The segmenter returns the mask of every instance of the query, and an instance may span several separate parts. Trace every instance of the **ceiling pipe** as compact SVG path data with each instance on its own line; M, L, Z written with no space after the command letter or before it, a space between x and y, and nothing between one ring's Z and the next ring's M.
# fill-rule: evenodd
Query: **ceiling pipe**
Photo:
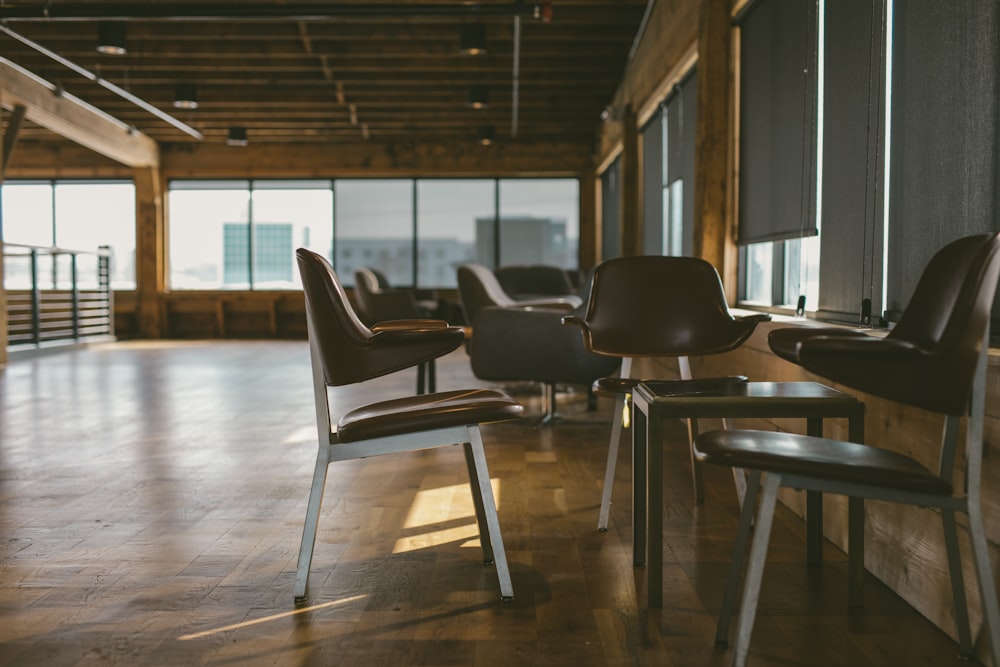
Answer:
M399 3L393 2L367 3L267 3L160 3L152 4L87 2L66 4L61 6L51 3L29 6L3 3L0 7L0 20L23 21L39 20L52 21L92 20L97 19L122 20L204 21L211 20L271 20L278 19L302 21L335 19L349 17L398 16L505 16L533 15L535 3L514 0L506 4L488 3Z
M78 74L130 102L196 139L200 140L204 139L202 133L126 90L118 86L56 53L10 29L6 25L0 24L0 31L27 46L50 58Z

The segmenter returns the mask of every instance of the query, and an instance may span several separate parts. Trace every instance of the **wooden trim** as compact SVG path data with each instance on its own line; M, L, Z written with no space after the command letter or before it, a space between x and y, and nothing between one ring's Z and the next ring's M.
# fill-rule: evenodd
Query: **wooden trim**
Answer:
M597 162L594 171L599 178L622 153L624 148L624 144L622 140L619 140L609 151L606 156Z
M682 57L666 74L651 94L640 106L636 114L638 127L643 127L655 113L662 102L670 93L674 87L685 77L696 64L698 60L698 43L695 39L685 51Z

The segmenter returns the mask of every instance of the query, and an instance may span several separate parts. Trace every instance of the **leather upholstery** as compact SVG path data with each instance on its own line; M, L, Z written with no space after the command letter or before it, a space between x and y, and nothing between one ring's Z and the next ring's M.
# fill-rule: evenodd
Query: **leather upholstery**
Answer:
M531 299L552 296L564 296L574 294L575 290L570 280L569 274L560 267L547 265L509 265L496 268L494 274L504 291L514 299Z
M738 430L734 431L714 431L698 436L695 453L700 461L742 468L805 476L817 476L836 481L865 484L914 492L950 496L954 490L949 482L923 467L911 458L893 451L854 443L769 431Z
M568 311L580 306L583 300L574 295L544 297L535 299L516 300L507 294L492 271L484 266L477 264L466 264L458 267L457 272L458 288L467 323L474 326L474 320L479 310L486 307L544 307Z
M336 440L342 443L359 441L426 430L515 419L523 415L523 406L498 391L483 389L468 389L402 398L367 405L351 411L342 416L337 425Z
M728 351L741 345L752 333L759 322L771 319L764 314L735 319L729 311L722 285L715 268L706 261L691 257L639 256L607 260L597 267L592 280L591 295L585 315L564 317L564 323L577 325L582 329L586 348L594 353L623 357L676 356L702 355Z
M581 307L582 302L577 296L553 297L517 302L504 292L492 271L480 265L471 264L458 267L459 294L473 333L468 346L473 373L477 378L494 381L531 381L547 383L589 384L599 377L613 373L618 367L618 361L607 359L586 351L578 334L562 326L560 318L576 304Z
M873 395L941 413L959 415L965 413L972 378L983 332L988 324L995 286L1000 275L1000 261L995 261L1000 245L998 234L967 236L947 245L935 254L924 271L907 308L895 328L883 339L857 332L810 330L802 334L772 334L772 349L820 376Z
M367 325L371 326L376 323L391 320L426 318L432 309L433 302L420 302L414 290L402 288L393 288L383 285L384 277L376 270L363 267L355 271L354 294L358 317Z
M433 320L405 328L383 327L376 331L369 328L360 320L351 306L347 296L328 261L315 253L300 247L296 253L302 279L307 311L318 339L326 383L332 386L339 386L371 379L434 359L459 347L465 338L462 327L452 327L441 321Z

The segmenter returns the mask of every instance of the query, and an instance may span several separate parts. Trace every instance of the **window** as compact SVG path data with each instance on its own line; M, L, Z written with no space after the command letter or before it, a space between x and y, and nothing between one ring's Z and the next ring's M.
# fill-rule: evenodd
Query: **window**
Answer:
M135 290L135 250L136 228L134 184L122 181L21 181L11 180L2 185L3 241L7 243L95 252L101 245L111 249L111 287L118 290Z
M794 183L781 172L781 163L799 164L793 159L759 161L751 171L741 156L740 212L741 238L747 244L742 252L741 297L748 303L763 299L758 254L753 243L772 242L771 270L783 280L772 280L772 304L789 303L796 279L820 318L848 322L892 325L906 305L929 258L948 241L966 235L998 229L1000 166L999 96L1000 56L996 48L996 27L1000 21L1000 7L995 3L950 3L939 0L917 3L871 0L849 3L816 1L816 23L806 22L816 32L816 90L806 98L816 104L817 151L802 164L814 173L817 242L811 237L798 241L745 238L745 213L769 194L768 183ZM782 22L796 5L788 0L757 0L742 23L741 66L761 65L775 81L783 75L782 60L755 62L754 44L790 44L804 32ZM793 97L773 88L766 94L758 90L750 102L773 107L754 121L753 108L741 110L741 152L767 144L769 136L789 133L790 123L781 119L798 105ZM770 146L775 157L788 148ZM750 92L743 90L740 103L744 105ZM771 15L769 22L753 22Z
M351 287L356 269L369 266L383 272L392 285L455 288L457 266L463 263L546 263L576 269L579 240L579 183L574 179L340 179L309 181L173 181L168 190L171 289L291 289L299 285L293 250L302 245L330 258L342 282Z
M807 293L811 285L818 282L818 268L805 263L818 258L816 242L804 240L817 235L820 221L817 211L817 180L820 176L816 161L821 132L817 122L818 106L816 102L819 59L817 4L796 0L758 0L740 19L741 48L740 83L740 147L739 242L743 247L741 302L759 306L796 306L803 301L815 309L816 295Z
M578 265L579 189L577 181L566 179L506 179L499 182L499 231L500 265L527 264L548 264L574 270Z
M300 285L295 265L294 248L301 246L328 253L331 246L332 195L329 181L182 181L172 183L169 194L170 286L174 289L291 289Z
M417 181L417 222L416 241L420 251L417 280L417 285L453 288L457 287L457 266L466 263L478 263L492 267L496 265L496 181L487 179L451 179L431 180Z
M339 277L344 285L353 285L354 271L365 266L381 271L392 285L412 285L414 262L414 184L412 180L339 180L334 183L335 199L335 266Z
M621 244L621 221L622 217L621 204L621 158L619 155L601 175L601 260L607 260L620 256L622 251Z

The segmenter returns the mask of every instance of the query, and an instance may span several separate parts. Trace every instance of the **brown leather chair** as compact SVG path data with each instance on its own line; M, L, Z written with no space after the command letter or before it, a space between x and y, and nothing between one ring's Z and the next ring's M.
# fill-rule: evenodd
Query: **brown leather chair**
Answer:
M363 267L356 270L354 274L354 295L358 315L365 325L371 327L384 322L403 320L428 319L433 308L429 308L427 303L422 304L417 298L414 290L402 288L391 288L385 284L385 277L375 269ZM436 372L435 361L431 360L417 365L417 394L432 393L436 391Z
M582 328L585 349L598 354L622 358L620 376L599 378L594 384L595 392L616 396L616 400L598 528L607 530L612 488L625 409L631 411L630 398L635 387L646 379L631 377L632 359L639 357L678 357L681 379L692 380L688 356L716 354L737 348L750 336L759 322L771 319L764 314L738 318L731 315L717 270L703 259L688 257L639 256L611 259L599 264L594 273L586 314L566 316L562 321ZM703 499L701 475L691 459L697 502ZM746 376L709 379L719 383L746 381ZM692 438L697 430L696 421L690 423Z
M1000 234L965 237L943 247L929 262L898 325L884 338L858 334L799 335L793 347L787 345L794 335L776 337L790 358L812 372L868 394L944 415L945 423L938 469L933 472L905 454L872 446L784 433L752 431L720 431L703 434L695 442L696 457L705 462L753 470L741 520L717 633L717 643L724 646L742 569L746 542L753 519L753 497L762 489L741 606L733 664L743 666L747 657L778 489L782 486L939 509L943 523L960 648L963 656L972 657L973 650L954 513L965 512L983 609L985 641L991 646L993 664L1000 664L1000 616L981 509L980 490L989 320L1000 271ZM967 416L964 485L953 486L953 467L956 461L960 420Z
M470 478L485 563L496 563L502 598L511 599L513 591L479 428L479 424L520 418L524 408L501 392L478 388L429 394L384 401L352 409L334 423L330 415L327 388L365 381L425 362L458 348L464 339L463 329L438 320L395 321L369 328L357 317L337 276L325 258L305 249L298 249L297 256L305 297L318 433L318 450L299 555L294 590L295 599L305 598L328 466L332 462L462 443Z

